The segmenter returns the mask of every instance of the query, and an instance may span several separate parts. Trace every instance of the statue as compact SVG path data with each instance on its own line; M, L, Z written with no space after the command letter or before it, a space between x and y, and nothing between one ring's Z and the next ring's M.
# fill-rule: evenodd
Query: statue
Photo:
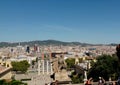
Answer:
M61 71L61 70L66 68L66 64L64 60L64 56L62 55L60 55L60 56L52 60L53 70L56 74L57 73Z
M60 72L62 69L66 69L66 64L64 58L63 54L62 56L61 54L59 58L58 56L58 68Z
M71 81L71 80L68 76L68 74L66 70L66 64L64 58L64 56L62 55L58 56L56 56L58 57L52 60L53 66L53 70L54 74L53 72L55 80L62 81Z
M53 72L55 73L59 72L58 65L58 58L54 58L56 59L52 59Z
M78 65L79 63L79 59L78 55L76 55L75 60L75 64Z

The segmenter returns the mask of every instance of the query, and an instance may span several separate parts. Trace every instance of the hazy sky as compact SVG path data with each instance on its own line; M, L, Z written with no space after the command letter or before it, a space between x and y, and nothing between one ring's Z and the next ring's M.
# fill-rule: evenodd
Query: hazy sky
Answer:
M5 41L15 42L18 41L42 40L52 39L56 40L67 41L76 41L90 43L120 43L120 0L0 0L0 42Z

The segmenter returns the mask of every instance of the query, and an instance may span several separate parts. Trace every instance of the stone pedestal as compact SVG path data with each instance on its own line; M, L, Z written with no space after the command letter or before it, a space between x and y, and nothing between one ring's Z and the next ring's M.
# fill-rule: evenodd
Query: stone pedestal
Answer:
M61 70L60 72L56 73L55 74L55 80L62 81L71 81L71 80L68 76L68 74L66 70Z

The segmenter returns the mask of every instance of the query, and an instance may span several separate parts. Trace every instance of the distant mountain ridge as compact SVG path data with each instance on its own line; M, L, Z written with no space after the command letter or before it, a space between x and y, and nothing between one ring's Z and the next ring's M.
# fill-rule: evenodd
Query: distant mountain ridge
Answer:
M19 45L26 46L24 45L34 46L35 44L40 45L59 45L68 46L66 45L71 46L75 45L88 46L101 45L103 44L90 44L86 43L74 42L66 42L54 40L47 40L39 41L41 40L38 40L34 41L22 42L16 42L12 43L8 42L0 42L0 47L10 47L8 46L13 47L18 46L19 44L19 43L21 44ZM111 45L117 45L115 44L108 44Z

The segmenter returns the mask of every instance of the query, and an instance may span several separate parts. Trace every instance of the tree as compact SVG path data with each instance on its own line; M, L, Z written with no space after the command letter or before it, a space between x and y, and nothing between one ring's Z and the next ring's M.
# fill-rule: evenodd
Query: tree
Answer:
M120 43L116 48L117 53L116 51L116 53L120 61Z
M79 58L79 63L82 63L83 61L83 59L81 58Z
M82 73L79 74L74 71L74 72L71 73L70 77L72 81L73 84L74 82L74 84L83 82L83 77ZM70 69L74 67L75 63L75 59L73 58L69 58L64 61L67 63L67 68ZM78 59L80 60L81 63L82 61L82 59Z
M18 72L16 71L22 71L20 72L25 73L30 65L29 64L26 60L18 62L13 62L11 63L13 68L13 72L14 71Z
M23 82L16 80L12 80L14 81L8 82L10 83L6 85L27 85L27 83L23 83Z
M83 74L79 74L74 71L74 73L73 71L70 77L72 81L72 83L76 84L79 83L83 83Z
M110 76L111 77L114 79L117 79L120 67L120 65L118 63L118 58L115 56L105 55L101 55L103 56L100 56L97 58L97 62L92 62L92 67L88 72L88 77L92 77L96 80L94 81L98 80L99 75L100 76L104 78L106 80L108 80Z
M75 63L75 59L73 58L69 58L64 61L67 63L67 68L73 68L73 67Z
M5 80L0 80L0 85L27 85L27 83L24 83L20 81L16 80L9 81L9 82Z

